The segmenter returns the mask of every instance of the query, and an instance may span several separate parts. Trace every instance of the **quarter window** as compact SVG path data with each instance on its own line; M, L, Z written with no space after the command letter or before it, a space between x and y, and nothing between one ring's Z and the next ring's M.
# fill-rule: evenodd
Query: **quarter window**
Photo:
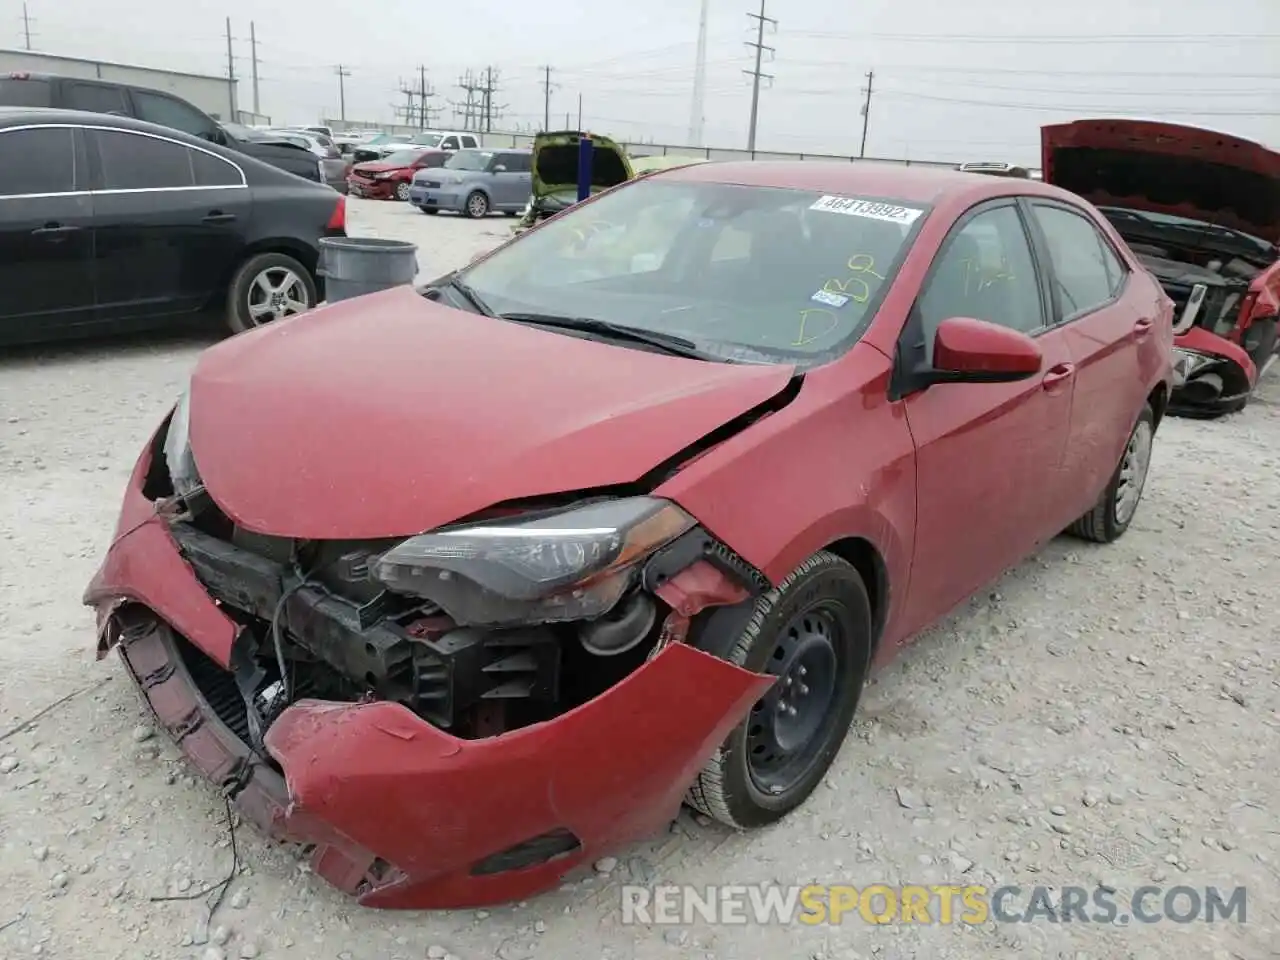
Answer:
M1033 333L1044 326L1044 312L1031 248L1020 215L1013 205L1005 205L978 214L968 221L946 241L925 288L916 305L923 336L922 349L931 363L934 336L942 321L950 317L968 317L993 323L1026 333Z
M1068 318L1089 312L1109 302L1124 283L1124 268L1094 224L1087 218L1059 207L1036 204L1033 209L1046 239L1064 317Z
M199 150L188 149L193 169L195 185L201 187L214 187L241 186L244 182L241 171L227 160Z
M66 104L69 109L98 113L109 113L122 114L127 112L123 88L109 85L81 83L68 83L66 91Z
M74 131L69 126L31 129L0 131L0 196L16 196L70 192L76 190Z

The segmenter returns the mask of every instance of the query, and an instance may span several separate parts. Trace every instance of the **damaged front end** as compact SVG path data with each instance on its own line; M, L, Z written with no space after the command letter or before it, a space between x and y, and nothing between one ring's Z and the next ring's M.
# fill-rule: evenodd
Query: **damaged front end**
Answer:
M536 894L587 857L656 830L675 815L689 781L772 681L684 645L692 617L705 607L741 602L768 587L768 582L673 503L648 496L573 498L507 505L415 537L374 541L307 541L256 534L233 523L203 487L189 448L185 400L139 462L128 491L119 534L85 600L98 608L104 649L116 643L146 699L189 758L273 836L311 846L315 872L367 904L386 907L462 907Z

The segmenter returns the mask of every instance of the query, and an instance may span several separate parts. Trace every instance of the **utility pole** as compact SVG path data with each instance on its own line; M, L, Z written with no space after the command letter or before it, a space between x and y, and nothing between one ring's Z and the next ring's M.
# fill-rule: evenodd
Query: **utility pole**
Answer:
M339 120L346 121L345 108L345 79L351 75L351 71L340 64L335 66L335 72L338 78L340 103Z
M765 16L767 0L760 0L759 13L747 13L748 18L757 21L757 36L755 42L746 42L747 46L755 49L755 66L753 70L743 72L753 77L753 84L747 149L753 153L755 149L760 85L761 78L771 80L773 76L761 72L763 54L767 50L771 54L775 52L774 48L762 44L766 22L776 28L779 21Z
M550 108L551 92L554 86L551 80L552 67L548 65L543 67L544 77L543 85L544 89L544 132L550 132Z
M256 117L260 115L258 61L255 23L251 20L250 29L251 58L253 105L253 111Z
M703 143L705 112L705 96L707 61L707 41L709 10L709 0L702 0L699 22L693 91L691 102L691 112L689 132L689 144L700 147Z
M31 19L28 12L28 7L26 3L22 4L22 12L24 29L25 49L32 50L31 35Z
M228 119L232 122L238 121L236 106L235 89L236 78L235 74L232 38L231 19L227 16L226 24L227 60L230 113Z
M577 128L580 132L583 128L583 101L582 94L578 93L578 101Z
M490 66L485 68L485 82L480 88L482 98L481 102L482 114L482 128L484 133L491 133L493 121L507 105L496 106L492 100L497 90L498 74L494 67Z
M865 99L861 109L862 119L862 131L859 157L864 159L865 155L869 121L869 114L873 89L874 70L866 73L867 84L863 91L865 95Z
M417 111L414 104L416 89L410 84L401 79L400 84L400 92L405 95L406 100L403 106L394 107L395 112L406 126L413 125L417 116Z
M482 128L483 112L483 102L477 101L476 96L484 90L484 85L478 82L472 70L468 69L464 75L460 77L456 85L466 96L461 103L453 102L456 117L460 117L462 129L469 131Z

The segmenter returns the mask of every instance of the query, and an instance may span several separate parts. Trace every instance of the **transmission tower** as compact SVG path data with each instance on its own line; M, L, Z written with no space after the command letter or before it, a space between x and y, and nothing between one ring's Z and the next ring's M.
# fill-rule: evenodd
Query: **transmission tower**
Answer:
M481 111L479 129L487 133L492 132L492 127L494 120L499 118L506 105L498 105L494 103L494 95L497 91L498 72L494 67L490 66L485 68L483 76L484 80L479 89Z
M460 101L450 101L455 113L461 122L461 129L469 131L480 129L484 105L482 96L486 86L479 81L473 71L469 69L459 79L456 86L466 97Z
M441 109L432 106L431 101L436 95L434 88L427 80L427 71L425 65L420 65L418 69L418 85L414 93L417 100L417 107L418 111L417 122L419 129L425 129L434 124L435 119Z
M748 137L748 151L755 151L760 85L762 79L773 81L773 75L761 73L763 56L766 51L772 56L776 49L763 44L765 25L769 24L776 29L779 21L766 16L766 0L760 0L759 13L747 13L747 16L757 22L757 33L755 42L749 41L745 44L755 50L755 69L742 71L753 78L751 107Z
M707 64L707 38L710 0L701 0L693 92L691 100L691 113L689 133L689 143L694 146L701 146L703 142L705 114L705 95Z

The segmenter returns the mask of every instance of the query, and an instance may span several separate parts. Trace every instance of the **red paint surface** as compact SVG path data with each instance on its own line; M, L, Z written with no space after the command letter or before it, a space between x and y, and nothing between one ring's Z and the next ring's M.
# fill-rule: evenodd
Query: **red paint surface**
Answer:
M790 368L716 364L628 349L527 327L433 304L406 286L337 304L224 341L203 354L193 374L190 430L193 453L210 494L235 522L257 532L310 539L356 539L411 535L458 519L502 501L630 482L727 421L776 395L790 381Z
M937 330L933 356L935 368L956 373L975 373L990 372L1035 374L1042 368L1043 356L1035 340L1017 331L972 318L956 317L943 321Z
M1258 373L1257 367L1244 349L1237 344L1198 327L1194 327L1176 338L1177 346L1209 355L1223 357L1238 365L1244 372L1251 389L1255 385Z

